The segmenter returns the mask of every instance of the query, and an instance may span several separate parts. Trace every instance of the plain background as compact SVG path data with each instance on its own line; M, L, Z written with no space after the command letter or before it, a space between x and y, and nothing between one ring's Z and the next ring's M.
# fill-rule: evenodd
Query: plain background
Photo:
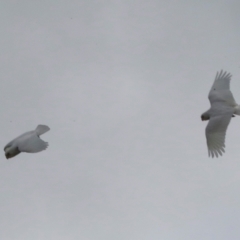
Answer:
M0 2L1 56L0 73L1 131L0 144L3 148L10 140L27 131L32 130L39 124L47 124L52 130L41 137L51 145L46 151L36 154L23 153L7 161L3 151L0 163L0 239L9 240L157 240L230 240L240 240L240 200L240 117L233 118L228 129L226 143L226 152L223 157L216 159L208 158L205 136L206 122L201 122L200 115L210 107L207 96L217 71L224 69L233 75L231 88L236 100L240 102L240 2L236 1L196 1L122 0L82 1L72 0L18 1L4 0Z

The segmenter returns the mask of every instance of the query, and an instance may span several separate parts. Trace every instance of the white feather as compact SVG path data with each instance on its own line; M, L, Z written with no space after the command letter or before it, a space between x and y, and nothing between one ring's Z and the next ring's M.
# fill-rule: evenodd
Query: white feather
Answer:
M38 125L36 129L35 130L38 136L43 134L50 130L50 128L48 126L44 125Z

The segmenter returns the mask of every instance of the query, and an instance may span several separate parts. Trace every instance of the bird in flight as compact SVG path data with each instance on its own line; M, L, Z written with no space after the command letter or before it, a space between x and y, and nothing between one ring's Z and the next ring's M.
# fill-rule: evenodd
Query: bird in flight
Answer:
M36 129L32 131L27 132L19 136L10 142L4 147L5 155L7 159L11 158L17 155L22 152L32 153L36 153L44 150L48 147L48 143L43 141L39 136L45 133L51 129L48 126L44 125L38 125Z
M235 117L235 115L240 115L240 106L236 102L230 90L230 86L231 74L221 70L219 73L217 72L213 85L210 90L208 97L211 105L210 109L203 113L201 116L202 121L209 120L208 124L205 131L209 156L213 157L217 157L225 152L225 139L226 131L232 117Z

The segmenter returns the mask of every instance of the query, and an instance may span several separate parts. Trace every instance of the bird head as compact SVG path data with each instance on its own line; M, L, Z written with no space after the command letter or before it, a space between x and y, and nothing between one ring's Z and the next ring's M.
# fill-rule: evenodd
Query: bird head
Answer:
M210 118L209 114L203 113L201 116L202 121L205 121L210 119Z
M20 152L17 147L15 147L11 145L12 146L8 146L4 148L5 154L6 159L12 158L13 157L20 153Z

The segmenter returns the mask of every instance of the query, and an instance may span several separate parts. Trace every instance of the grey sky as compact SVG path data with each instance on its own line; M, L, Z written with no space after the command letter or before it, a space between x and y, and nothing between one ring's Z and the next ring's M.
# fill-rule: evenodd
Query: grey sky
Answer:
M0 240L76 240L107 240L213 240L239 240L240 202L239 186L240 178L240 117L233 118L227 133L225 156L218 159L208 158L204 132L206 123L200 121L200 115L210 107L207 96L217 71L223 69L232 73L231 88L236 100L240 103L240 28L239 1L144 1L140 0L116 1L9 1L3 0L0 5L1 51L0 70L1 133L0 144L3 148L6 143L23 132L34 129L38 124L47 124L52 130L41 137L50 144L48 150L37 154L21 154L7 162L2 151L0 167Z

